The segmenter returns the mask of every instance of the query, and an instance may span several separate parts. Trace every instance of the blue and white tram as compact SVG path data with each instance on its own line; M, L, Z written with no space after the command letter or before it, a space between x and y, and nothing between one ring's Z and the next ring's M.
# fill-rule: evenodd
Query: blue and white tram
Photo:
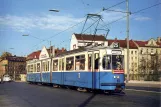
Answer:
M40 72L28 72L27 75L27 81L29 82L44 83L48 83L58 85L63 85L67 86L78 87L87 89L100 90L109 91L118 90L123 90L125 87L124 79L125 81L124 72L124 61L123 50L121 49L116 49L108 47L96 47L94 48L87 48L74 50L62 53L52 58L45 59L37 62L32 66Z

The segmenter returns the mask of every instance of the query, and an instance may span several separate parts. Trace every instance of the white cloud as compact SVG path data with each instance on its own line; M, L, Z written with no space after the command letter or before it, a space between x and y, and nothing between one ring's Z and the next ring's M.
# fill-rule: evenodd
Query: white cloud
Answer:
M56 16L48 14L49 15L37 16L25 16L27 17L14 16L8 15L4 16L0 16L0 23L1 25L5 25L12 28L16 31L21 32L25 32L27 30L34 29L32 28L45 29L62 30L63 30L67 28L76 23L80 22L80 21L84 19L80 18L76 18L70 15L64 16Z
M134 20L139 21L147 21L152 19L149 17L139 16L135 18L134 19Z
M11 16L13 15L0 16L0 23L1 27L3 25L9 27L18 32L21 32L30 31L30 30L35 28L40 29L45 29L60 30L64 30L76 24L77 23L81 22L81 21L86 19L84 18L77 18L72 15L69 14L61 16L57 16L49 14L44 14L40 16L31 15L21 16ZM103 18L104 22L106 22L106 24L110 23L119 19L127 15L124 13L116 12L106 11L105 11L100 14L104 17ZM131 18L138 21L143 21L150 20L152 19L148 17L138 16L132 16ZM114 9L119 11L123 11L125 10L118 9ZM127 19L125 18L119 21L125 20Z

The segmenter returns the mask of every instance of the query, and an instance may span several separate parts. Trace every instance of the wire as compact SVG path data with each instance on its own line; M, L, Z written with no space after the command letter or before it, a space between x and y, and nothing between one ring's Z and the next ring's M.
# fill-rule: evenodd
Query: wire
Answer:
M62 31L46 39L50 39L68 30L80 24L86 20L84 20L80 22ZM121 4L125 2L127 0L125 0L123 1L111 6L111 7L106 8L109 9L116 6ZM45 41L47 40L42 40L40 43L33 46L34 47L40 44ZM98 14L102 12L104 11L102 10L97 13Z
M110 9L111 8L121 4L127 1L125 0L123 1L118 3L112 6L107 8L106 10Z
M161 3L160 3L153 5L146 8L144 8L130 14L135 14L140 12L151 8L157 6L161 4Z

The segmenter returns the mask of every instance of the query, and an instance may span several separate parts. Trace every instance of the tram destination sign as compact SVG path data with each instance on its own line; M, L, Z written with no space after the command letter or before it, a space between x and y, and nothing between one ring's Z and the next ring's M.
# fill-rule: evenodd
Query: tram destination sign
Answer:
M112 52L110 53L115 54L120 54L118 55L122 54L122 51L121 50L112 50Z

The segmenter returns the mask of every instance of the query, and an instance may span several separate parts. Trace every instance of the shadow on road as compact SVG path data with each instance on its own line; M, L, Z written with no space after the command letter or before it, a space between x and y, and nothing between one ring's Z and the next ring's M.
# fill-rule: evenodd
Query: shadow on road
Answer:
M82 103L77 107L84 107L97 95L94 93L89 97Z

